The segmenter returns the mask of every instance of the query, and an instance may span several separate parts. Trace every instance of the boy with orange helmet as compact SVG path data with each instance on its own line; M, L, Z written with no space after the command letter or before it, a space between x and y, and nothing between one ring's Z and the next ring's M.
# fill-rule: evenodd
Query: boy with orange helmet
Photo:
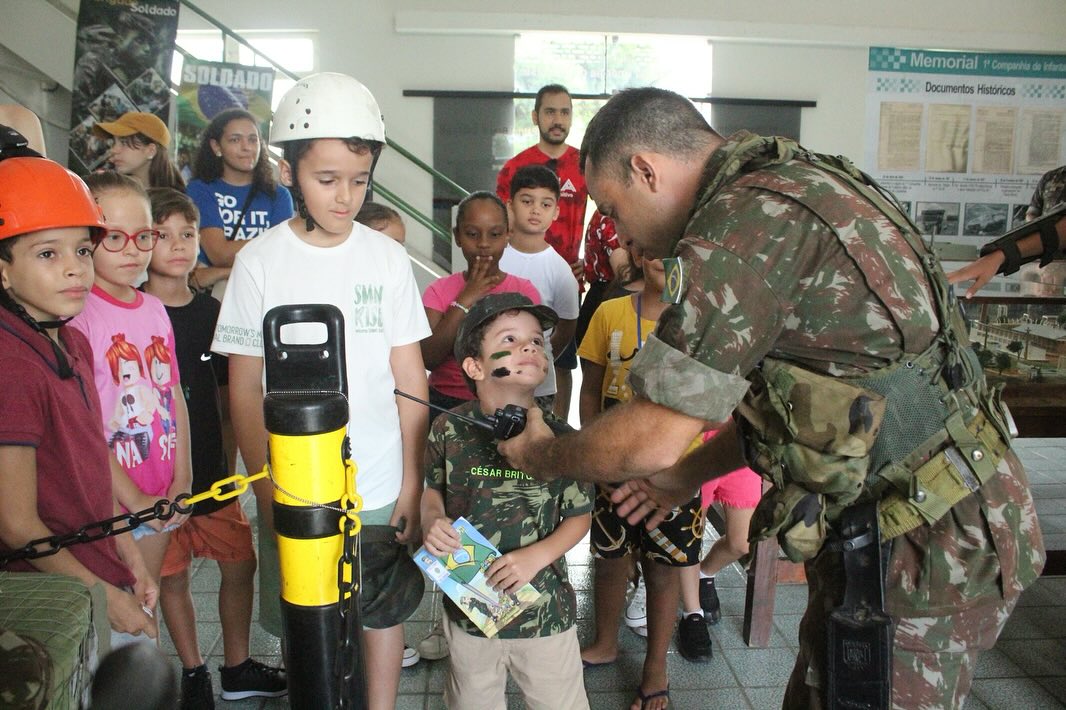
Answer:
M71 532L85 524L114 516L117 510L111 487L111 466L117 466L102 437L100 407L93 382L92 355L86 338L64 324L83 309L93 278L91 233L104 229L102 217L85 184L71 172L29 150L19 134L0 125L0 357L0 470L4 470L4 495L0 497L0 552L21 547L34 539ZM73 546L46 557L7 564L6 571L42 571L74 576L89 586L104 585L114 647L144 634L154 638L158 631L152 613L158 593L130 536L119 536Z

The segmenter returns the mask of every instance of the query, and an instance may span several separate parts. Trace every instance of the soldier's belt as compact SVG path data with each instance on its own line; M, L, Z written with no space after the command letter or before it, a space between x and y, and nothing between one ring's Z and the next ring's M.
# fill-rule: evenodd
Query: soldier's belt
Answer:
M963 425L960 416L954 414L946 424L949 436L948 446L912 472L896 464L881 474L893 484L878 504L878 511L882 540L888 540L914 529L925 523L933 524L946 514L951 508L994 476L1009 444L983 412L979 412L968 425Z

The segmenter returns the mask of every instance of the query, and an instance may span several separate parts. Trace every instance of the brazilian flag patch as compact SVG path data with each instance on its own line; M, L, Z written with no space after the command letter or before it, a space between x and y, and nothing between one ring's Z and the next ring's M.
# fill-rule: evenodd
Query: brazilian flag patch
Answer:
M662 302L672 304L680 304L686 289L684 269L683 263L680 259L676 258L666 258L662 260L665 274L665 284L661 299Z

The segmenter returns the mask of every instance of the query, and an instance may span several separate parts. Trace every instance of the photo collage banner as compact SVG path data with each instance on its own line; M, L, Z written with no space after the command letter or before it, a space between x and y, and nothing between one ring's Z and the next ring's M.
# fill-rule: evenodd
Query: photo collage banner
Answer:
M97 122L111 121L130 111L153 113L168 123L170 104L169 80L178 22L179 0L81 0L78 17L71 119L69 168L84 175L105 165L108 151L108 143L92 133Z

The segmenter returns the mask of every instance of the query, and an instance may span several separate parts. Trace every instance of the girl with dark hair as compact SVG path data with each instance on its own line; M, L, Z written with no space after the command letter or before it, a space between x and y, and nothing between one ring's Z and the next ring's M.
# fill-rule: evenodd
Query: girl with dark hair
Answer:
M163 121L153 114L141 112L128 112L114 121L98 123L93 127L98 137L110 139L109 161L116 172L134 178L145 188L154 187L168 187L185 191L185 182L177 168L171 161L168 150L172 136Z
M226 278L236 254L245 243L271 227L293 216L293 203L289 190L276 184L265 146L261 141L256 118L249 112L237 108L224 111L215 116L203 134L199 148L193 160L193 177L187 190L200 212L201 260L205 265L222 268L194 271L199 286L209 286L208 280L215 281Z

